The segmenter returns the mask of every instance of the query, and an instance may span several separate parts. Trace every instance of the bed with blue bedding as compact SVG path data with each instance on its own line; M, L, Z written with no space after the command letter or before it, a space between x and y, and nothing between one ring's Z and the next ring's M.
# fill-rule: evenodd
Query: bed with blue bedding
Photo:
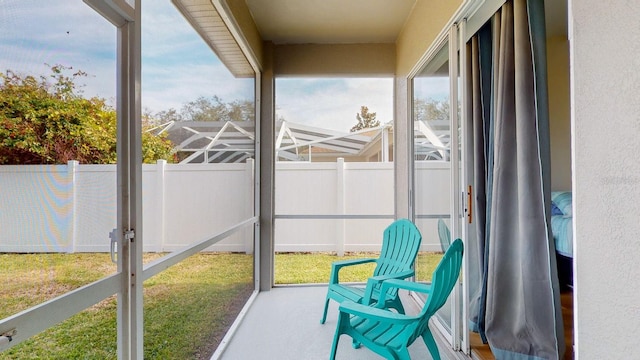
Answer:
M558 274L561 287L571 287L573 278L572 273L573 245L572 210L572 193L568 191L562 191L558 192L552 192L551 199L551 227L553 236L555 242L558 266Z

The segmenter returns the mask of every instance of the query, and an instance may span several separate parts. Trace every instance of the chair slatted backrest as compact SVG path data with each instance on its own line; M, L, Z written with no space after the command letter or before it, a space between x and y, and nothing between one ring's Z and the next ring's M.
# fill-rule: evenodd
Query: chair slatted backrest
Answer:
M406 219L401 219L394 222L385 229L383 236L383 243L380 255L377 261L377 264L373 274L374 276L383 275L410 270L416 258L422 238L420 233L416 226L410 221ZM396 293L398 289L393 289L392 295Z
M449 228L448 227L442 218L438 219L438 234L441 246L443 252L447 252L446 251L450 245L451 241L451 237Z
M429 320L445 303L457 281L461 269L463 253L463 244L461 239L456 239L449 247L445 253L439 264L434 271L432 275L431 292L427 297L426 302L422 311L420 320L418 325L409 344L413 342L425 329Z

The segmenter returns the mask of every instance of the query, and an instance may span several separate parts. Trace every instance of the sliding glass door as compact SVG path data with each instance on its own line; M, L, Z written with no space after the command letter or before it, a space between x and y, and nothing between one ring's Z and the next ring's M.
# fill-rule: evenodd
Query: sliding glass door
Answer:
M423 247L416 263L416 282L430 282L432 272L439 260L439 253L445 252L452 239L463 238L465 207L463 203L465 199L462 171L461 145L462 131L459 120L461 111L459 99L459 53L457 43L457 26L454 25L451 31L412 79L413 145L413 199L414 219L423 236ZM447 302L436 314L436 324L454 349L466 348L465 324L462 320L462 275L460 285L455 287Z

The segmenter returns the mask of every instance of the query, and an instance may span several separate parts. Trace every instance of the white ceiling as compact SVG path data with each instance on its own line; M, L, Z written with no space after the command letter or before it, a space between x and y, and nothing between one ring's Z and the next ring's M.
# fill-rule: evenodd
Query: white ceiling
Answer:
M416 0L261 0L245 0L263 39L272 41L277 44L337 44L360 43L394 43L414 5Z

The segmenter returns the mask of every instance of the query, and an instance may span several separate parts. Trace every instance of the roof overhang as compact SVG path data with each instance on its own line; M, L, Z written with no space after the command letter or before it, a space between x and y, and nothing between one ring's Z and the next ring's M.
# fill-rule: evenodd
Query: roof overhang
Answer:
M245 55L241 46L236 40L233 34L233 18L226 14L214 5L214 2L220 6L220 1L204 0L172 0L172 2L196 31L235 77L254 77L256 73Z

